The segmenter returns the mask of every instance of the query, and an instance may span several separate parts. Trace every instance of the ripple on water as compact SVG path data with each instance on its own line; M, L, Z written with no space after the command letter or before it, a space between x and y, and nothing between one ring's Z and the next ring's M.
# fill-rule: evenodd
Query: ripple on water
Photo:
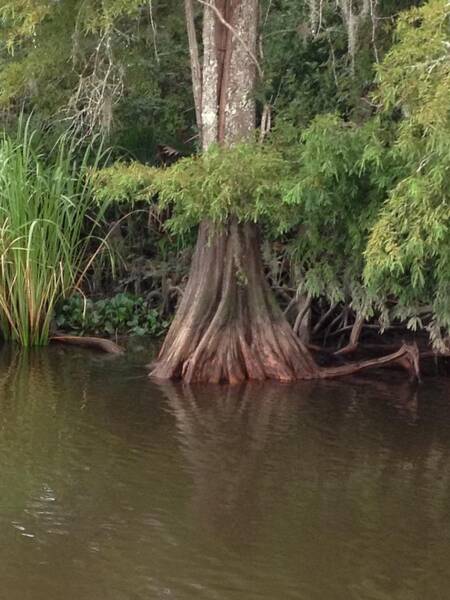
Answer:
M20 355L4 350L0 355L0 579L2 600L152 600L156 598L254 600L409 600L445 597L449 588L450 422L447 382L432 379L416 389L393 373L389 381L354 379L344 382L306 383L295 385L200 386L188 389L180 385L156 386L148 381L142 360L128 356L112 360L91 353L52 348Z

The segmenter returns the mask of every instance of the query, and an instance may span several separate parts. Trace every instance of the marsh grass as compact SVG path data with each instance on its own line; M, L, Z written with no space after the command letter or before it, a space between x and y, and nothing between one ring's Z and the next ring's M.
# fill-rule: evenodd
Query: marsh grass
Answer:
M61 137L49 153L45 153L36 132L31 131L29 122L21 126L16 137L0 136L0 329L4 338L18 342L23 346L45 345L48 341L55 303L77 290L91 260L89 254L94 241L97 247L103 242L98 236L98 227L102 210L94 201L91 193L90 174L101 158L101 152L94 153L90 148L77 161L75 149L67 138Z

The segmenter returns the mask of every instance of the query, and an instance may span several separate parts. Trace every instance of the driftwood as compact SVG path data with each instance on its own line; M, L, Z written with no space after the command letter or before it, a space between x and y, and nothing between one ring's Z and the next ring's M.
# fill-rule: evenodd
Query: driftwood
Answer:
M50 342L54 342L82 347L96 350L111 354L119 355L124 353L124 349L112 341L108 339L93 337L74 336L61 334L56 334L50 338Z

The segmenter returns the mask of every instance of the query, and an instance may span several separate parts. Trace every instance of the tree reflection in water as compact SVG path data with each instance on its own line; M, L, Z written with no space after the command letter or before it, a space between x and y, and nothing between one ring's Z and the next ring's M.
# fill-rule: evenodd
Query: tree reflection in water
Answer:
M324 449L329 442L328 438L345 433L346 426L351 428L358 416L355 410L368 389L373 397L386 395L386 384L371 381L357 380L350 386L337 382L302 383L298 385L266 384L249 383L241 386L187 386L180 384L164 384L160 386L176 419L180 447L186 460L186 467L192 477L193 485L192 509L202 526L214 533L242 541L245 537L250 541L256 528L264 518L263 512L268 509L267 498L276 504L282 503L297 479L306 478L313 489L324 476L322 472ZM418 418L417 386L403 382L395 387L395 395L390 401L397 418L407 423L414 423ZM325 410L325 431L308 429L302 437L302 429L312 422L315 402L319 410ZM345 470L350 481L353 474L349 464ZM329 397L334 397L336 405L330 410ZM336 453L347 451L339 446ZM349 432L349 445L354 434Z
M228 536L234 533L241 539L245 530L249 533L260 512L261 488L271 484L271 471L267 463L271 461L270 449L273 445L287 436L295 413L298 409L287 392L289 388L272 384L258 385L192 387L171 384L162 386L171 410L175 416L181 448L194 483L193 508L204 526Z
M294 385L248 384L242 387L165 385L157 387L148 381L144 369L125 356L113 362L95 354L53 348L21 354L5 346L0 353L0 578L11 600L25 598L24 589L37 590L36 597L60 597L62 589L67 599L101 598L107 588L113 600L131 595L155 598L165 588L186 599L188 586L201 582L207 598L233 597L333 599L366 598L435 598L450 585L447 566L450 549L449 501L450 497L450 410L446 380L428 380L417 388L391 372L388 379L360 378L342 382L299 383ZM1 579L6 564L9 576Z

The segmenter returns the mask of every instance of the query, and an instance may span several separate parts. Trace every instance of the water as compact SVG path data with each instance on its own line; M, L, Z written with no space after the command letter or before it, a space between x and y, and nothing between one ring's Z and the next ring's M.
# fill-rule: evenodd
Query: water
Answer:
M251 385L241 388L160 386L148 382L144 368L145 351L112 358L82 350L53 348L20 355L5 347L0 354L0 600L216 600L434 600L450 598L450 407L447 380L431 379L418 388L406 383L402 374L391 373L369 380L293 385Z

